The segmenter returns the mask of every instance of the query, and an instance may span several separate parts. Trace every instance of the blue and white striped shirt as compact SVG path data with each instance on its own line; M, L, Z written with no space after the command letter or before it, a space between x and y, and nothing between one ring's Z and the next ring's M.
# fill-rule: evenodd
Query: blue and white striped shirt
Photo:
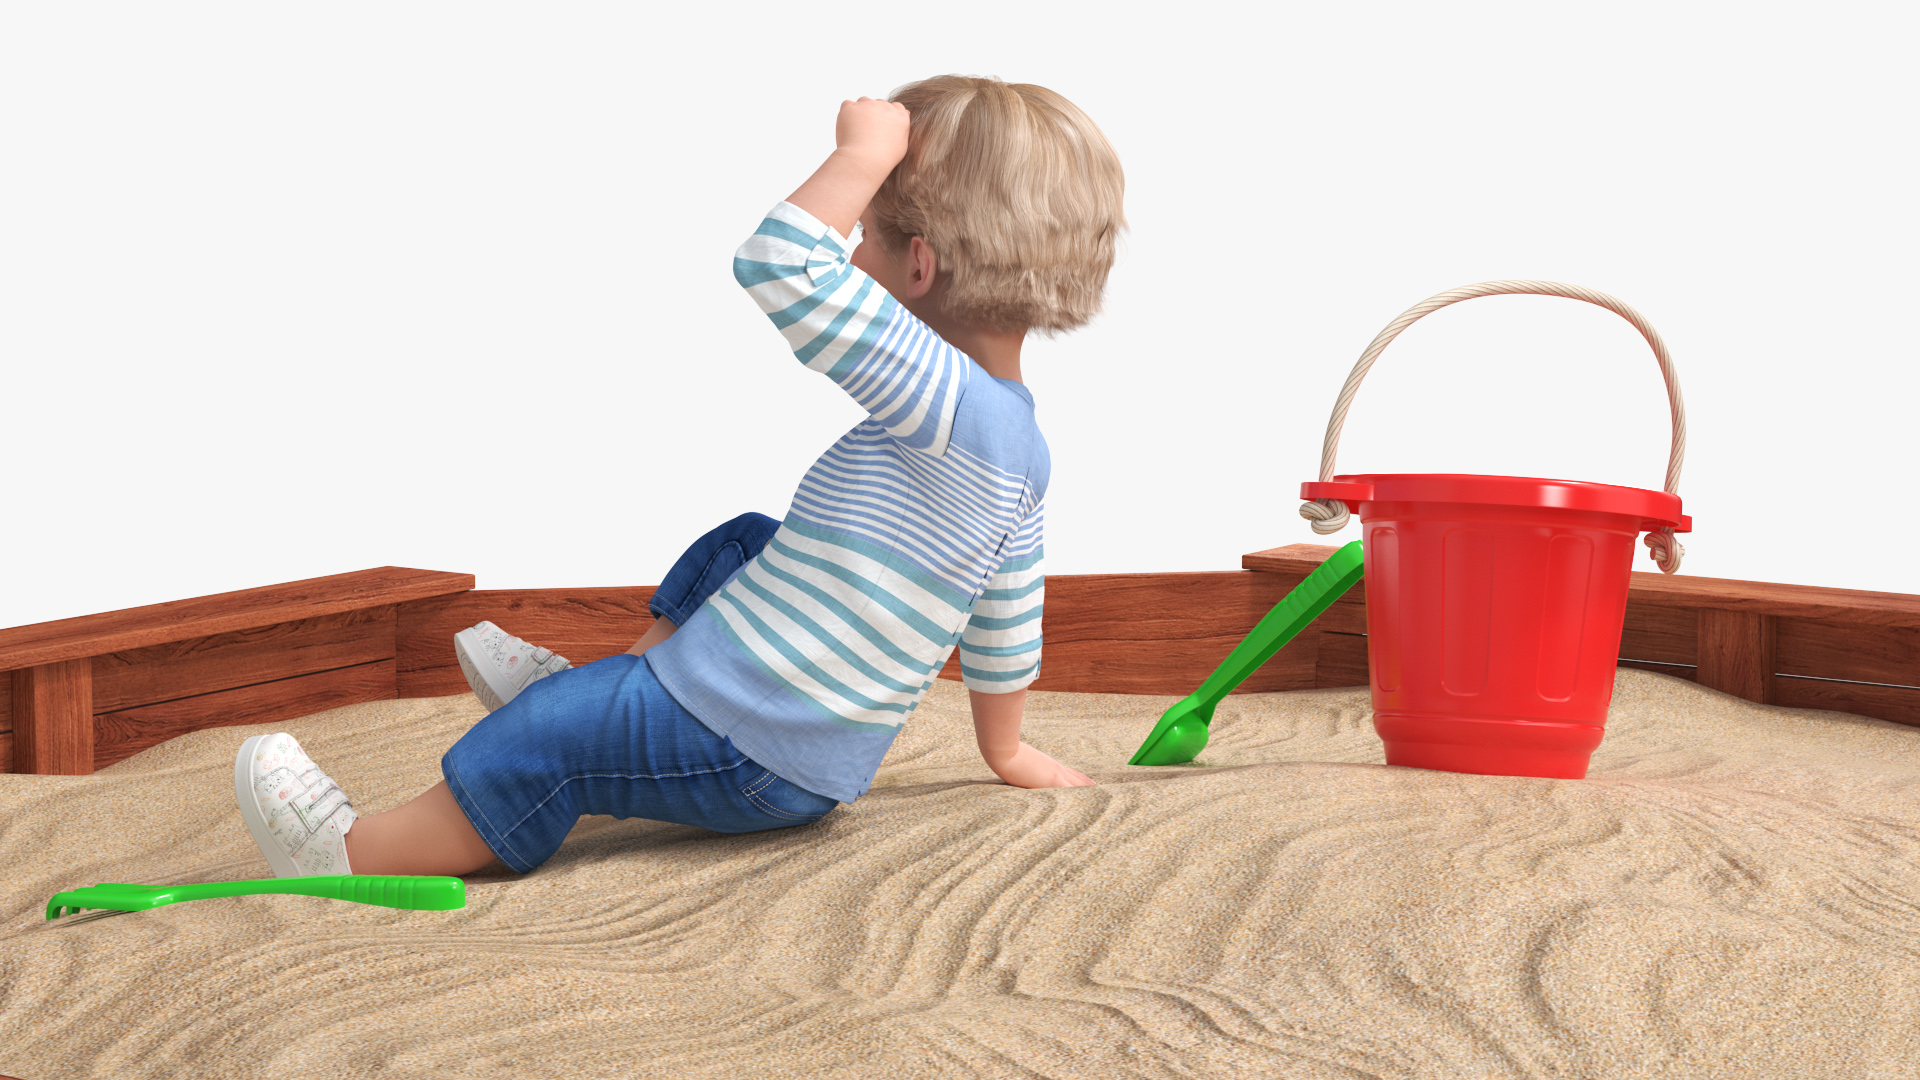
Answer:
M867 790L889 746L957 644L965 685L987 693L1013 692L1029 685L1039 673L1043 592L1042 506L1051 462L1025 385L994 378L936 334L850 261L852 246L834 230L793 205L782 202L735 254L735 276L785 336L798 359L836 382L870 414L823 454L803 478L787 515L768 547L646 658L663 685L693 714L749 757L792 783L846 803Z

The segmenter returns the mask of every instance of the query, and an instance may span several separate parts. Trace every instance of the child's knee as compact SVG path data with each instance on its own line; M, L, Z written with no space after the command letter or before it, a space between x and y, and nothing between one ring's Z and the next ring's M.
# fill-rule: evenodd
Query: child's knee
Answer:
M781 522L771 517L755 512L746 512L723 524L718 531L724 531L729 538L740 543L750 558L764 548L778 529Z

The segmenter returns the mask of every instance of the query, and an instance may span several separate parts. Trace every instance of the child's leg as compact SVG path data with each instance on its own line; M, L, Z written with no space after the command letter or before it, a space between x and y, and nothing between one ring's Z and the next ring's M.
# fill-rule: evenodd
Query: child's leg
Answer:
M482 813L495 840L513 849L512 868L524 871L544 860L582 812L645 816L737 831L813 821L837 804L772 777L682 712L679 736L645 748L646 760L612 768L619 776L567 776L582 771L556 762L567 757L591 762L584 771L600 775L619 752L595 758L596 728L604 728L612 713L646 709L648 703L624 702L604 670L591 680L576 676L601 665L587 665L533 683L469 732L448 754L443 766L449 777L462 776L466 807L445 780L396 809L359 818L345 837L351 868L361 874L469 874L494 862L497 856L467 811ZM780 523L764 515L748 512L700 536L675 562L648 604L656 621L628 652L636 656L668 637L767 545ZM641 784L691 771L699 779L668 792L623 790L609 779ZM547 791L526 814L520 797L529 791ZM502 771L529 770L522 784L503 783ZM746 813L731 804L742 788L751 788ZM656 711L678 703L651 701ZM602 750L633 750L611 745Z
M355 874L465 875L495 863L496 857L467 819L443 780L410 802L389 811L358 818L345 837L349 864Z
M777 520L751 511L724 523L700 537L677 559L648 603L656 621L627 652L636 656L669 637L694 614L704 602L742 570L746 563L762 551L780 526Z
M468 842L467 834L449 820L456 811L483 846L513 870L525 873L550 858L582 814L648 818L728 832L754 831L817 821L838 803L788 783L752 761L683 709L639 658L618 655L547 677L477 724L448 751L441 764L446 784L396 811L392 832L373 831L376 850L401 855L404 866L423 867L419 852L435 843ZM481 848L466 847L459 858L479 861ZM362 849L355 846L349 857L358 860ZM401 873L443 872L415 868Z
M655 615L655 620L645 633L627 652L637 656L642 655L650 648L671 636L677 629L676 623L664 616Z

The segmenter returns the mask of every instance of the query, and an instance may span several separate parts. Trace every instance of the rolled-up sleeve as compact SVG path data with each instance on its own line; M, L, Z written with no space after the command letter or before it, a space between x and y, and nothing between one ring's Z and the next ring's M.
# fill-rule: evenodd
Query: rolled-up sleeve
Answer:
M784 202L776 206L735 253L734 276L783 335L798 360L834 380L884 428L905 446L940 457L949 445L955 414L973 366L966 356L938 336L851 261L854 243L800 208Z
M1009 693L1026 688L1039 676L1041 660L1044 589L1043 547L1041 543L1041 511L1037 508L1012 539L1009 555L988 582L963 631L959 646L962 681L969 689L985 693Z

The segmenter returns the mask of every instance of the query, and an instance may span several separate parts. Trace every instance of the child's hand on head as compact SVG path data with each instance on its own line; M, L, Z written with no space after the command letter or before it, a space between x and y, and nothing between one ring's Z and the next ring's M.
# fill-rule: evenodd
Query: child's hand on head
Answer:
M903 159L907 151L910 126L910 113L904 105L882 99L862 97L855 101L842 101L836 124L836 143L838 151L858 158L888 172Z

